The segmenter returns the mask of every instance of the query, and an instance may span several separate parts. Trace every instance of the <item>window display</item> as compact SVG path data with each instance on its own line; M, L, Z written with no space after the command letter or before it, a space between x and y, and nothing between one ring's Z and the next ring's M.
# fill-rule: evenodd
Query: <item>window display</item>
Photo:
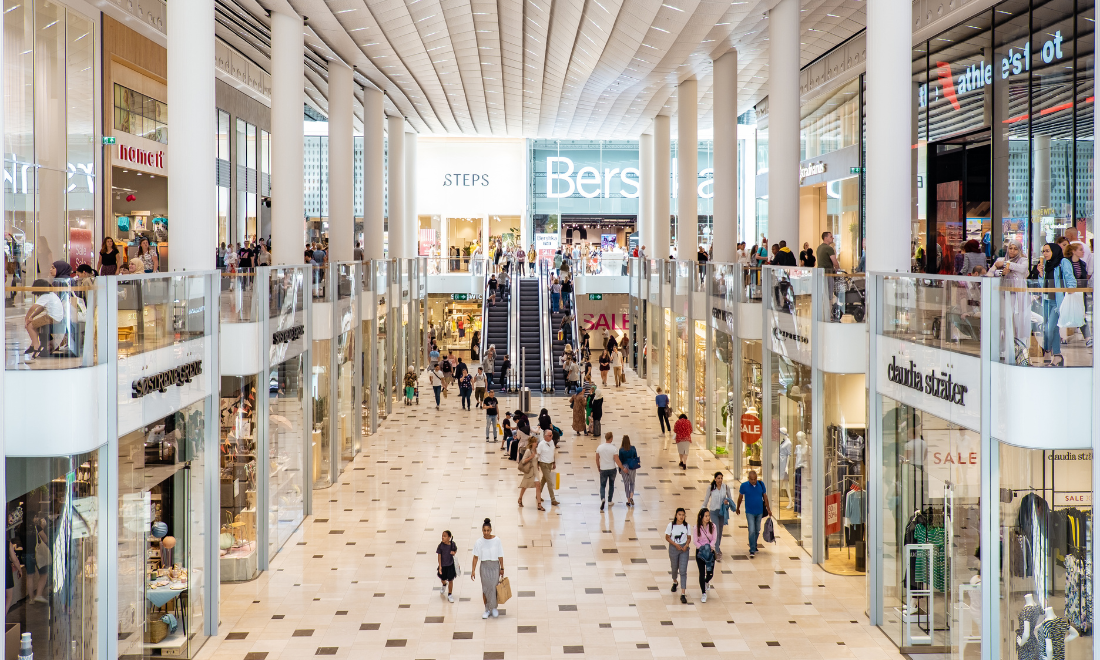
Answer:
M777 494L775 517L799 544L809 550L812 546L809 541L812 535L813 493L812 456L812 401L811 388L812 370L781 355L769 352L769 358L772 362L772 409L778 421L779 440L773 452L773 473L778 479L778 483L773 485L772 492Z
M333 484L332 445L330 410L331 387L330 380L330 353L331 339L314 340L312 347L311 389L313 410L311 440L312 462L312 488L325 488Z
M119 656L168 655L184 658L193 657L203 642L204 597L204 542L206 531L204 492L204 462L205 402L200 402L119 438L119 483L118 560ZM230 546L237 540L237 527L223 534L233 537Z
M100 611L97 596L100 559L97 552L101 505L99 471L99 452L70 456L19 458L6 458L8 501L6 511L7 539L5 604L9 658L16 655L11 643L27 632L31 637L32 650L40 657L56 660L95 659L99 650Z
M305 455L305 407L306 403L305 356L301 354L271 368L268 385L268 451L269 469L268 502L269 557L274 556L304 520L304 491L307 486L304 481Z
M221 505L219 545L221 580L227 582L251 580L259 575L257 544L257 430L256 418L257 378L253 376L241 377L223 377L221 381L221 395L219 407L220 442L220 501Z
M866 573L866 519L868 508L866 474L866 380L864 374L841 374L823 373L824 391L823 419L825 426L824 469L824 532L825 538L823 568L831 573L849 575Z

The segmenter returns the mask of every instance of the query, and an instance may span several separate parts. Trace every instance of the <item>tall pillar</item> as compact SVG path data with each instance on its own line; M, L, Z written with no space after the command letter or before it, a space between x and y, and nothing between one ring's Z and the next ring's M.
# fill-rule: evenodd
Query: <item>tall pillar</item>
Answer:
M912 7L911 3L886 0L872 0L868 3L866 111L867 132L866 149L866 270L873 271L910 272L911 268L911 235L916 206L914 198L912 132L912 80L897 73L912 68ZM853 254L853 262L858 261L860 254Z
M667 259L671 252L670 227L671 148L670 135L670 118L665 115L658 115L654 118L653 155L653 184L652 220L654 245L651 253L654 258Z
M352 69L339 62L329 61L328 184L329 257L331 261L347 262L353 260L354 232L354 143L353 120L354 84Z
M418 247L419 222L417 213L416 196L417 133L409 131L404 134L404 158L405 212L406 217L405 232L405 252L402 256L406 258L413 258L417 256Z
M680 83L677 95L677 121L678 125L677 172L677 253L678 259L695 260L698 249L698 195L697 190L698 180L698 82L691 78Z
M392 259L405 257L406 223L405 209L404 134L404 118L398 115L387 117L388 193L388 257Z
M363 156L363 238L364 260L384 259L384 219L385 215L384 200L385 129L384 96L380 90L372 87L365 87L363 91L364 123Z
M654 195L653 159L654 153L654 138L652 133L643 133L640 137L639 144L640 186L638 227L639 231L639 246L645 246L647 255L652 258L656 256L654 240L654 209L653 205Z
M272 77L271 110L272 199L271 226L273 265L302 264L305 244L304 213L304 131L303 120L304 92L303 21L300 16L274 11L271 15L271 55ZM206 108L202 111L212 115L211 108Z
M768 92L768 139L769 168L768 183L768 226L765 234L770 244L774 245L784 239L793 252L797 252L799 243L799 182L798 171L800 160L800 98L799 87L800 65L800 0L780 0L769 13L770 52Z
M168 197L169 215L177 229L172 235L171 265L173 270L206 270L214 268L217 243L217 206L215 192L216 168L215 136L217 131L214 76L209 64L215 52L213 0L197 0L193 2L178 2L168 9L168 46L167 61L168 83L168 122L172 129L172 153L167 164L169 186Z
M712 252L711 257L714 261L731 263L736 261L736 244L738 240L738 111L737 50L731 50L713 61L713 160L714 166Z

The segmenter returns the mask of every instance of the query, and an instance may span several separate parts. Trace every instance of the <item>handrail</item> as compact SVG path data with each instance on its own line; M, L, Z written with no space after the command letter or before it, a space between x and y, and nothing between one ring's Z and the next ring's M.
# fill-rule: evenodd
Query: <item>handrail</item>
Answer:
M549 307L549 264L544 260L537 260L538 291L539 301L539 324L540 328L539 337L540 383L541 392L553 392L553 368L552 345L550 338L551 329Z
M487 272L484 278L482 290L482 317L479 352L479 361L482 360L487 348L489 295L488 294L488 284L491 275L496 274ZM488 270L488 263L486 265Z
M1007 287L1001 286L998 290L1009 292L1044 293L1091 293L1094 289L1091 287L1062 288L1054 287L1021 288L1017 287Z
M510 267L511 290L509 298L508 329L508 339L507 354L511 361L512 366L509 373L505 375L505 386L509 391L514 392L518 390L518 381L516 369L520 359L519 350L519 304L520 278L515 263Z

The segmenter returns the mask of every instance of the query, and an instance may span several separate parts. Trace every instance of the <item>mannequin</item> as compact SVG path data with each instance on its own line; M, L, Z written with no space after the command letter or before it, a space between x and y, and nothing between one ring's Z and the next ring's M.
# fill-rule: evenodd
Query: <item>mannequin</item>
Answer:
M780 427L781 440L779 447L779 461L780 481L785 489L788 503L786 509L792 509L794 505L792 496L793 486L793 474L790 468L790 459L792 451L792 443L785 427Z
M1018 657L1024 660L1030 660L1035 658L1038 645L1033 635L1038 622L1044 618L1044 612L1035 602L1034 595L1029 593L1024 596L1025 604L1019 615L1020 626L1016 640L1018 648Z
M804 469L809 467L810 452L807 441L807 435L800 430L796 435L797 444L795 448L794 491L794 510L796 515L800 517L802 506L802 481L804 477Z
M1036 628L1035 637L1042 645L1042 660L1065 660L1065 644L1079 636L1077 630L1070 625L1066 619L1056 617L1053 608L1048 606L1045 610L1045 616Z

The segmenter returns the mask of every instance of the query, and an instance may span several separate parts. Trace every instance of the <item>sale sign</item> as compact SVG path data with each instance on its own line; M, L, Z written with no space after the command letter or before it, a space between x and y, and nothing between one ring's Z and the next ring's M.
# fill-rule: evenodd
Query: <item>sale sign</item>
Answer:
M749 412L741 415L741 439L744 444L752 444L757 442L761 439L762 433L762 425L759 416L754 413Z
M840 532L842 524L841 497L841 493L834 493L826 496L825 505L825 534L828 536Z

